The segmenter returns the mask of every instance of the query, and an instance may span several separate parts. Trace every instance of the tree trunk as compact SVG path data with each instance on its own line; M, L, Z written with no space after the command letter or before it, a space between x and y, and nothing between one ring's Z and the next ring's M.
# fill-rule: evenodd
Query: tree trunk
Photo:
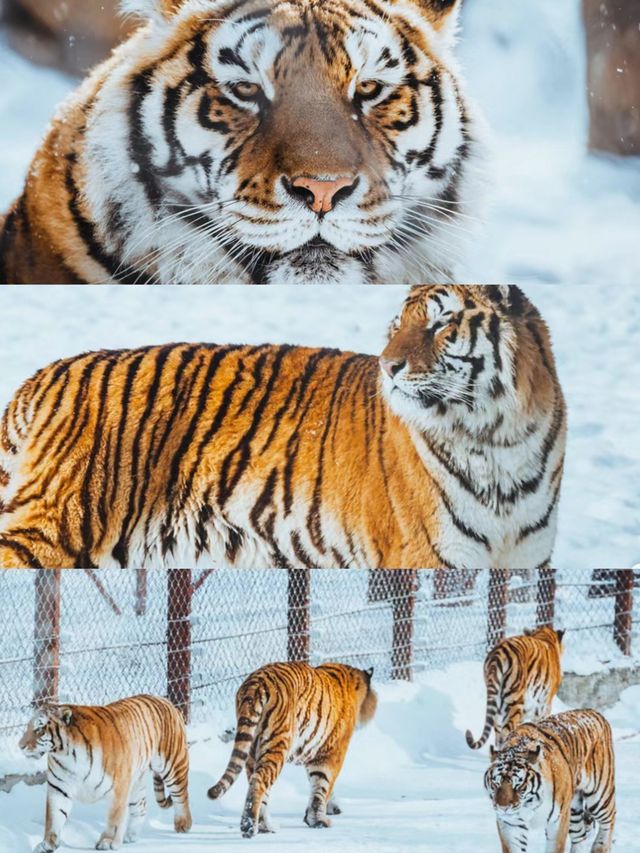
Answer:
M640 3L636 0L583 0L583 11L587 40L587 75L590 118L589 145L591 149L625 155L640 155Z

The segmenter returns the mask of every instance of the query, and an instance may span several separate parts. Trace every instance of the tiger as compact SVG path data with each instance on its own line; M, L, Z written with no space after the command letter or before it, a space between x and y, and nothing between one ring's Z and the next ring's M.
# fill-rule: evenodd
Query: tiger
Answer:
M170 344L126 351L100 351L56 362L26 382L5 411L0 436L0 566L11 568L191 567L196 568L535 568L548 564L554 543L565 444L565 409L546 324L522 292L511 286L433 286L411 288L380 357L329 349L279 345Z
M419 283L427 275L435 281L452 282L470 235L482 221L489 169L483 120L465 94L454 51L460 0L125 0L124 9L142 23L59 109L31 166L23 190L0 225L0 283L261 284Z
M493 728L497 749L501 746L506 737L522 723L535 721L550 715L552 702L558 691L562 678L561 656L563 649L562 643L565 632L548 626L543 626L533 631L526 631L524 636L516 636L501 640L488 654L484 663L484 677L487 690L487 703L484 729L479 740L475 741L471 732L467 729L466 738L468 746L473 749L480 749L487 741Z
M571 851L582 850L595 825L597 829L591 849L592 853L607 853L611 852L616 815L614 767L614 752L610 725L602 715L594 710L573 710L532 723L523 724L510 733L499 751L492 750L492 762L485 774L484 783L496 813L498 831L503 853L527 853L531 829L539 822L546 822L547 853L564 853L567 837L571 839Z
M162 809L174 808L174 826L177 833L187 833L193 825L189 807L188 784L189 759L184 721L180 713L169 701L155 696L139 695L104 706L91 706L45 703L38 707L19 742L19 749L29 758L47 757L46 785L47 789L45 835L33 853L51 853L61 846L63 829L75 802L94 803L107 798L110 802L106 828L95 845L97 850L113 850L138 839L146 814L146 781L148 770L152 769L155 798Z
M274 831L268 809L269 794L286 762L304 765L312 791L303 821L312 828L331 827L330 815L342 813L332 796L335 783L343 764L354 729L368 723L374 716L377 705L377 695L371 684L373 669L362 670L340 663L327 663L314 667L302 662L269 664L250 675L239 688L236 697L237 728L233 750L223 777L207 791L210 799L221 798L246 768L249 788L241 821L241 835L246 838Z

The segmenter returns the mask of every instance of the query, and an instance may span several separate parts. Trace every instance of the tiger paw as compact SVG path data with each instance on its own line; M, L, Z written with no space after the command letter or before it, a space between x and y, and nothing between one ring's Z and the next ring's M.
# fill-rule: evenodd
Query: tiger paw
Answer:
M325 815L314 814L308 811L305 815L304 821L310 828L329 828L332 824L330 818Z
M240 827L241 831L242 837L247 838L251 838L256 835L258 830L258 826L250 816L243 816Z
M120 849L121 843L116 841L113 837L103 834L100 838L96 845L96 850L115 850Z
M33 853L52 853L57 847L51 846L44 841L42 841L34 848Z
M179 816L176 816L174 820L174 828L177 833L185 833L189 832L192 827L192 819L190 815L183 815Z
M342 810L338 803L332 800L328 803L327 808L327 814L332 815L338 815L342 814Z
M273 827L270 822L260 819L258 826L258 834L271 834L275 833L275 829Z
M125 844L135 843L139 838L141 834L137 831L127 831L123 839Z

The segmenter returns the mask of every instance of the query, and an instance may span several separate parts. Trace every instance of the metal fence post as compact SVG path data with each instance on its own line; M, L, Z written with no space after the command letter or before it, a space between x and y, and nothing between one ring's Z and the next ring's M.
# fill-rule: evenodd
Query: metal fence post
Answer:
M538 627L547 626L553 626L555 615L555 601L557 585L556 576L556 570L551 568L543 568L539 570L537 585L537 602L536 621Z
M36 570L34 578L35 593L33 683L34 701L37 704L48 700L57 701L59 696L60 638L61 612L61 570Z
M190 722L191 710L191 619L193 590L191 571L184 569L169 569L167 576L167 697L182 713L186 722Z
M614 640L624 655L631 655L634 576L634 569L620 570L616 571L614 619Z
M392 662L391 677L395 680L412 681L414 621L415 605L418 578L416 570L396 570L389 572L391 580L393 619Z
M146 614L148 601L148 570L143 568L136 571L135 611L136 616L142 616Z
M505 636L507 611L509 574L508 570L498 569L491 569L489 577L487 645L491 648Z
M288 615L287 624L288 628L287 649L288 660L308 662L310 657L310 599L311 575L309 569L288 569Z

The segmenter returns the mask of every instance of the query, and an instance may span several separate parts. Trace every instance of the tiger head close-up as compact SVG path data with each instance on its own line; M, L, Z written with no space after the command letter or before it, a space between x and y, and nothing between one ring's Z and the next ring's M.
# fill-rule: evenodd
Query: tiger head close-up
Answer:
M479 120L465 97L453 53L460 0L127 0L123 8L142 19L141 26L96 69L60 110L32 164L23 193L0 225L0 281L12 283L356 283L453 281L464 243L478 219L485 159Z

